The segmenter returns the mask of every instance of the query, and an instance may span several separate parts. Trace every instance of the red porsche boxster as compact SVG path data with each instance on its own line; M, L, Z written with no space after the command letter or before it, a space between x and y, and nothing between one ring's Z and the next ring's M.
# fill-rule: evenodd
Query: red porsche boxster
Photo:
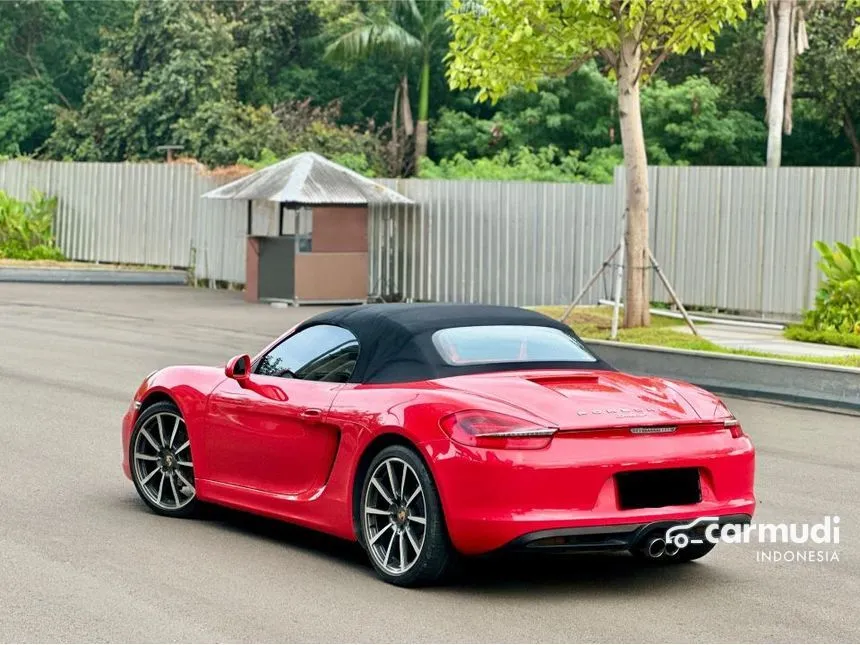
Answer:
M286 520L361 543L380 577L398 585L423 585L440 577L456 554L480 554L502 549L555 552L617 550L655 561L684 562L704 556L715 544L704 540L665 541L665 534L705 516L717 524L750 522L754 507L754 448L737 420L716 396L686 383L620 374L592 353L570 328L538 313L522 309L473 305L387 304L343 308L309 318L273 342L255 357L236 356L223 367L170 366L146 377L123 420L124 470L146 504L159 514L181 517L192 515L200 502L214 503Z

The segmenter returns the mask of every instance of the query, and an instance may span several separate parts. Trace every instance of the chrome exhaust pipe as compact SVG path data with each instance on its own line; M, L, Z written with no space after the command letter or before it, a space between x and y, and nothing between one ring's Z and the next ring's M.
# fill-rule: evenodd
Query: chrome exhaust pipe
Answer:
M646 544L644 550L645 554L652 559L656 559L661 557L664 555L666 548L666 541L661 537L652 537Z
M664 554L667 556L671 557L675 555L680 551L680 547L673 541L669 541L665 543Z

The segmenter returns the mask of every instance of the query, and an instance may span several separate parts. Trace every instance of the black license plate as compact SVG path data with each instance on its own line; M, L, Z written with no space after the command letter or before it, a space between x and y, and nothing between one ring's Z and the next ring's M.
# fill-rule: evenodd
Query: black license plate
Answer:
M623 472L615 475L620 509L657 508L666 506L698 504L701 500L701 492L699 470L695 468L681 468L677 469L661 469Z

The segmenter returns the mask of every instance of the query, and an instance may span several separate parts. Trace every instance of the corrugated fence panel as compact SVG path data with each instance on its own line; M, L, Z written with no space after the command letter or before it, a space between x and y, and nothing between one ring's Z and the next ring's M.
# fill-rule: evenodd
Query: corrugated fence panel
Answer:
M619 242L623 230L624 172L619 168L611 185L561 184L487 181L381 180L416 202L415 206L373 206L369 217L370 266L369 288L372 294L414 299L520 305L568 303ZM860 232L860 168L829 168L651 167L649 171L651 247L684 302L692 305L777 315L797 315L812 304L819 277L812 241L849 241ZM247 203L201 199L203 193L225 182L188 165L0 161L0 188L15 197L28 198L33 188L59 198L54 228L58 244L68 257L78 260L193 267L197 278L244 283ZM254 202L253 234L277 235L277 205ZM611 270L586 294L587 303L612 294ZM652 274L653 300L668 301L667 291ZM285 212L284 232L294 232L295 212ZM310 230L310 213L301 213L302 229Z
M527 182L391 180L383 182L417 202L415 207L385 206L371 208L371 283L374 293L400 293L413 299L520 305L564 302L595 271L618 240L621 232L618 192L615 186L547 184ZM592 300L609 294L598 284L589 296ZM385 227L390 220L399 222L392 232ZM393 259L398 266L388 266Z

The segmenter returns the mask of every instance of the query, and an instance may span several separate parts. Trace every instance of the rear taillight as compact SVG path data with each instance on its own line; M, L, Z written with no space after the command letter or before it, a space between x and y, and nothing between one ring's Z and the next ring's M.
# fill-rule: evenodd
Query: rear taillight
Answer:
M499 449L538 449L546 447L550 442L557 429L544 426L512 416L494 412L473 410L454 413L445 417L440 422L441 429L456 442L469 446Z
M734 438L739 438L745 436L739 421L735 418L724 419L723 425L730 430L731 436Z

